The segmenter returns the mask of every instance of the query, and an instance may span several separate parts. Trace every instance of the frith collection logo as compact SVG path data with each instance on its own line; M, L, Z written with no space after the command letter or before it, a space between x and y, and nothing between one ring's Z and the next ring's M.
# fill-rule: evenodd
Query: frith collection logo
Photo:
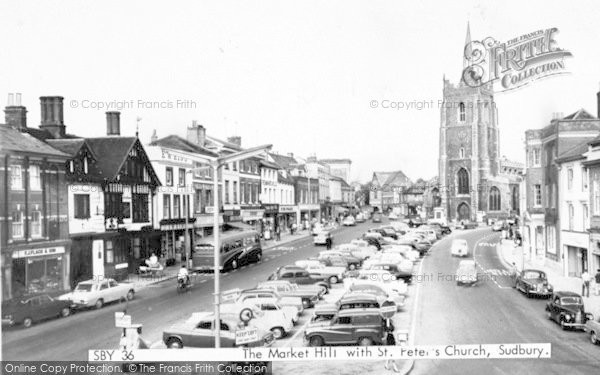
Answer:
M544 30L540 30L512 39L507 42L501 43L490 36L481 41L473 41L465 46L464 55L465 59L469 64L463 71L462 79L468 86L477 87L489 84L499 83L502 87L501 91L513 90L524 86L536 80L554 75L567 74L564 58L573 57L570 52L558 47L555 37L558 32L558 28L551 28Z

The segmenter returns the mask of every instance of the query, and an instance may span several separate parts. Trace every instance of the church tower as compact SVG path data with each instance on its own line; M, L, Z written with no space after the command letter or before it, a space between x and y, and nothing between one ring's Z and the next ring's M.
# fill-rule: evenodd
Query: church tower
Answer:
M443 99L440 118L440 128L439 177L441 189L442 205L445 209L448 220L475 220L477 211L487 211L488 207L487 196L488 180L499 173L499 151L497 119L497 111L494 101L492 84L486 84L475 88L464 83L461 73L459 84L455 85L444 77L443 82ZM469 61L466 57L471 53L471 45L470 27L467 25L463 62L463 68L469 67Z

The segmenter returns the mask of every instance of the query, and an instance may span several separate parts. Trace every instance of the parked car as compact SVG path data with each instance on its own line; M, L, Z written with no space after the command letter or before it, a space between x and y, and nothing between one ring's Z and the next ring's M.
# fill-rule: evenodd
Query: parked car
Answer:
M70 300L75 308L95 307L97 309L103 308L104 304L115 301L128 300L133 300L135 292L133 283L119 283L112 279L101 279L99 280L89 280L78 283L73 292L61 295L58 299L63 300Z
M366 217L364 213L358 213L355 219L356 221L356 223L364 223L366 221Z
M382 250L383 253L398 253L403 255L407 259L408 259L414 263L418 261L420 257L420 253L412 248L411 246L407 245L385 245Z
M363 262L361 258L354 256L351 251L339 250L329 250L320 252L318 256L318 260L325 261L331 258L338 258L340 257L348 263L348 269L353 270L357 269L357 268L361 267Z
M372 228L368 229L368 232L373 232L381 234L383 238L387 237L395 240L398 239L398 236L396 232L392 230L387 230L380 228Z
M492 226L492 231L494 231L499 232L497 231L502 231L504 226L502 221L496 221Z
M308 308L313 307L318 300L325 294L324 288L320 286L304 285L301 288L299 285L283 280L273 281L262 282L257 285L257 289L264 289L276 291L281 297L297 297L301 299L304 308Z
M370 237L363 237L362 240L367 242L370 245L375 247L377 251L381 250L381 243L376 238Z
M327 294L330 288L330 284L327 277L309 273L308 271L300 267L289 265L287 266L279 267L276 271L269 276L268 281L282 280L301 285L310 285L317 286L325 290L325 294Z
M586 323L588 320L593 319L593 315L585 312L582 296L576 293L568 291L557 291L553 293L552 298L546 305L546 312L548 319L552 320L559 324L563 330L570 328L581 329L585 329Z
M333 237L330 231L319 230L313 232L313 243L316 245L326 245L328 240L332 242L333 244Z
M391 273L386 270L361 270L356 278L346 278L344 281L344 286L347 290L353 285L368 282L399 294L403 295L407 295L408 287L404 280L398 279Z
M246 315L254 317L254 324L260 327L264 330L272 332L275 339L280 339L286 336L293 328L294 316L297 312L294 308L293 312L290 308L285 308L274 301L265 302L257 301L253 301L250 299L238 304L234 303L228 304L226 303L221 305L221 311L235 315L241 316ZM259 313L255 313L258 309Z
M365 270L383 270L388 271L392 274L398 279L401 279L408 283L412 282L412 266L410 271L401 269L397 264L390 262L386 262L378 261L380 262L375 262L365 267Z
M457 285L467 284L471 285L475 284L478 280L477 268L476 264L474 260L460 260L458 268L456 274L456 281Z
M306 327L309 328L315 326L322 326L324 322L328 322L332 320L338 312L337 306L333 305L323 305L325 306L320 306L314 311L310 321Z
M595 320L592 315L591 319L588 319L586 323L585 329L590 335L590 340L592 344L596 345L600 345L600 317L596 318Z
M275 302L285 308L289 308L294 316L294 322L296 322L298 318L304 311L304 307L301 298L296 296L281 296L276 290L258 288L252 289L247 289L243 290L238 288L238 289L227 290L222 293L222 303L233 303L242 304L248 301L255 303L270 302Z
M398 253L392 252L390 253L379 253L365 262L363 268L367 270L371 268L371 265L384 263L388 263L394 265L403 273L412 276L414 262L409 259L402 253ZM404 280L408 283L412 281L412 277L405 277Z
M468 221L464 221L460 223L460 227L464 230L472 229L477 228L479 224L476 222Z
M335 284L340 282L343 280L346 269L345 267L326 266L318 260L300 260L295 262L296 266L306 269L310 274L322 276L328 280L330 284Z
M371 256L378 252L378 248L374 245L370 244L369 241L367 241L363 239L353 239L355 240L351 240L350 244L358 247L362 253L366 254L367 256Z
M373 254L373 250L368 248L349 243L345 243L347 244L342 244L335 247L334 250L342 252L355 257L363 261L367 258Z
M380 286L370 283L355 283L349 287L347 292L358 293L369 293L377 296L380 303L381 304L386 301L391 301L397 306L397 310L400 311L404 307L405 301L406 296L394 292L388 289L388 291Z
M169 348L182 348L186 347L207 348L213 348L215 344L215 337L213 329L213 325L215 318L213 312L199 312L191 314L191 317L184 322L175 325L163 332L163 342ZM246 329L235 314L221 313L220 337L221 347L236 347L236 331ZM245 344L242 346L255 347L269 347L273 344L275 339L272 333L259 328L257 340ZM250 328L252 328L253 321L250 321Z
M525 294L529 297L534 296L540 296L548 298L552 296L553 290L553 286L549 284L545 272L533 269L525 269L517 273L515 283L515 288Z
M305 345L315 346L336 345L340 344L368 346L373 345L386 345L389 339L388 335L393 335L393 327L389 329L385 319L381 316L379 311L356 309L340 310L332 320L321 325L312 326L307 328L304 333L304 341Z
M59 317L68 317L71 313L71 302L53 298L47 294L40 294L38 295L30 296L23 299L16 299L2 303L2 323L10 325L22 324L26 328L31 327L34 323L42 321L47 319Z
M465 257L469 255L468 245L467 241L464 239L455 239L452 241L451 248L451 255L454 256Z
M382 219L382 214L379 212L374 212L371 218L373 223L381 223Z
M356 225L356 221L354 217L350 215L343 219L342 224L344 226L354 226Z
M329 311L332 309L339 311L350 309L376 309L378 312L382 304L388 300L371 293L351 292L350 291L345 294L337 301L331 304L324 304L316 307L315 312L319 311L322 309ZM394 303L389 300L390 305Z

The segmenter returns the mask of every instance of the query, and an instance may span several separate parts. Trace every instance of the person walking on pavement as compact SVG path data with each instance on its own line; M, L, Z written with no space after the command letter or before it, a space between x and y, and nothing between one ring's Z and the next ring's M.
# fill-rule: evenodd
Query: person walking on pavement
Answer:
M589 286L590 288L591 275L585 269L581 276L582 280L582 296L590 297L589 296Z
M332 245L332 240L330 236L328 234L326 241L326 249L329 250L331 249Z
M595 275L595 282L596 292L596 296L600 296L600 267L597 271L597 272Z
M512 264L510 272L511 279L514 287L516 288L516 282L518 271L515 262L512 262Z
M276 234L276 241L281 241L281 229L279 225L276 228L275 232Z

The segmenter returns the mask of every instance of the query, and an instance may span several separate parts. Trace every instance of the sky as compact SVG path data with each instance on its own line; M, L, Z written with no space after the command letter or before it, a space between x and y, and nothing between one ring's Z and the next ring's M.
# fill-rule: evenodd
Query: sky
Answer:
M402 170L411 180L436 176L443 76L455 83L460 80L467 21L474 41L492 37L502 42L539 29L558 28L557 44L574 55L565 61L568 74L536 81L520 89L495 94L499 117L501 155L524 162L524 131L546 126L556 111L567 115L583 107L593 115L597 113L596 95L600 80L599 28L600 4L596 1L344 1L189 1L167 2L143 1L60 1L0 2L0 30L3 52L0 62L0 105L4 106L8 93L22 93L22 102L28 109L28 126L40 125L40 96L59 95L65 98L64 119L69 133L87 136L106 135L105 111L121 109L121 135L134 135L139 117L139 137L147 144L154 129L160 138L174 133L183 136L194 119L206 127L208 134L222 139L234 135L242 136L242 146L272 144L275 152L323 158L351 158L352 180L369 181L374 171ZM382 108L384 102L415 102L410 109ZM435 105L416 109L416 103L432 101Z

